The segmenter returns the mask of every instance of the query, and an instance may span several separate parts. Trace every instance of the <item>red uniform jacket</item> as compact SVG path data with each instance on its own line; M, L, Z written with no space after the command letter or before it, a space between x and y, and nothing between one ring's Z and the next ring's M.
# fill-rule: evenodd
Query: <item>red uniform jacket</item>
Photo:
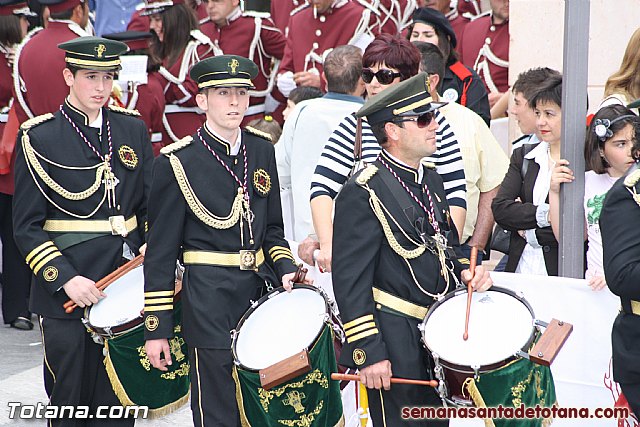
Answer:
M381 33L396 34L402 32L412 21L412 16L417 6L415 0L379 0L379 6L381 29ZM369 0L370 3L374 4L377 0Z
M280 73L289 71L294 72L307 71L315 67L321 74L322 70L321 58L324 52L337 46L353 43L360 35L367 35L372 39L380 32L378 15L373 11L356 0L344 0L315 18L313 8L308 5L300 8L290 16L289 28L284 56L280 69ZM358 27L363 29L358 33ZM365 25L361 26L362 21Z
M491 15L484 15L468 23L464 31L463 38L458 48L462 62L467 66L475 69L484 82L488 93L495 92L504 92L508 90L509 32L509 21L499 25L493 25Z
M213 46L192 38L182 54L173 65L169 65L165 59L159 73L159 80L164 92L165 102L164 126L162 144L167 145L184 137L195 133L205 120L205 114L197 108L195 96L198 92L197 83L189 77L189 70L197 62L213 55ZM205 35L201 33L197 36L202 39ZM185 55L190 59L183 62Z
M456 50L459 50L463 36L463 33L466 26L470 21L470 19L465 17L458 13L457 9L453 9L446 15L455 33L458 45L456 46Z
M77 25L69 21L50 21L48 27L34 34L18 51L16 55L16 64L21 82L14 82L14 94L16 111L20 124L29 118L50 112L56 112L70 91L65 83L61 71L67 66L64 60L65 52L57 47L59 44L87 34ZM15 94L15 85L22 89Z
M286 42L283 34L274 24L271 19L263 18L249 12L242 13L238 7L228 19L228 25L221 27L209 20L201 26L201 31L213 41L221 49L224 54L232 54L242 56L253 60L259 67L259 74L253 81L255 89L252 93L249 110L245 116L261 116L264 112L265 95L270 92L273 86L270 82L272 59L282 59ZM256 26L260 27L258 32Z
M270 4L271 12L271 18L276 26L286 35L286 28L287 28L291 12L296 8L300 6L305 4L305 0L271 0L271 6Z
M24 40L16 52L13 71L19 76L19 81L13 81L10 96L15 97L12 110L19 124L35 116L57 111L69 93L69 89L62 76L62 71L66 66L64 59L65 53L56 45L87 34L76 24L70 21L50 21L46 29L32 31ZM18 130L13 126L6 136L2 131L3 140L2 145L3 157L1 169L5 170L4 165L7 155L10 160L9 173L5 175L0 175L0 192L12 195L14 191L13 180L13 167L15 159L15 138ZM3 88L2 103L3 107L6 95Z

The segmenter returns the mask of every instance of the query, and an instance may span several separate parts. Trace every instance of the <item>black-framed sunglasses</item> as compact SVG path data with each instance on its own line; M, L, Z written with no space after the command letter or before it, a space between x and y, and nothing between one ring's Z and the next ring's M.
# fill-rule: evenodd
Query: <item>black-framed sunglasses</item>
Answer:
M363 68L362 73L362 78L364 82L368 84L372 82L374 75L380 84L387 85L391 84L396 77L401 77L401 73L395 72L392 70L383 68L374 73L370 68Z
M407 122L411 121L416 122L418 128L424 128L428 126L434 118L435 114L432 110L419 116L409 117L404 118L395 120L393 120L393 123Z

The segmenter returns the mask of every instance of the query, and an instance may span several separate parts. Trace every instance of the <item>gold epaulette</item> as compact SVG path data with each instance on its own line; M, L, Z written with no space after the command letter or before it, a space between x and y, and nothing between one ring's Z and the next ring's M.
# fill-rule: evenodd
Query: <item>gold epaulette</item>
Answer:
M40 115L33 118L29 119L22 123L21 128L23 130L28 130L55 117L52 113L45 113L47 114Z
M161 154L168 155L190 145L193 141L192 136L187 136L173 143L162 148L160 151Z
M624 180L624 184L625 186L630 188L635 186L640 180L640 169L636 169L627 176Z
M362 186L366 185L371 178L377 173L378 169L376 166L372 165L368 165L367 167L362 170L358 176L357 175L356 182L357 184Z
M436 166L435 163L428 161L424 160L420 162L422 163L421 164L428 169L435 170L436 170Z
M244 129L248 132L252 134L267 140L270 142L273 142L271 135L267 133L254 128L250 126L246 126Z
M134 110L125 108L115 105L110 105L109 104L108 109L115 112L138 117L141 115L138 110Z

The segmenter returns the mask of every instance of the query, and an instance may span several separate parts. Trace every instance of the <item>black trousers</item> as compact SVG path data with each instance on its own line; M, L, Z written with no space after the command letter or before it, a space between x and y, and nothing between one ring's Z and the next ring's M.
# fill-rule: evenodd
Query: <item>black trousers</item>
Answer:
M433 364L421 341L420 332L417 327L420 321L382 312L378 312L377 316L389 356L393 377L416 379L432 379L431 373ZM448 426L449 420L422 419L418 420L403 417L403 408L441 407L443 403L434 389L429 387L397 384L392 384L389 391L369 389L368 394L369 408L374 427L393 427L405 425L418 425L427 427Z
M189 347L191 393L191 404L194 426L199 427L240 427L239 413L236 398L236 386L232 376L232 355L230 350L220 350Z
M2 242L2 312L4 323L9 324L19 316L28 314L28 301L31 277L31 272L23 257L20 254L13 237L12 213L12 196L6 194L0 193L0 238Z
M112 388L103 363L103 346L95 343L87 332L81 321L77 319L60 319L40 317L44 352L44 374L45 388L50 400L49 404L59 406L63 405L84 406L89 407L89 413L96 414L97 406L122 406ZM81 426L133 426L135 422L133 418L119 419L73 419L65 418L49 420L48 426L72 427ZM101 410L100 414L106 414L109 410Z

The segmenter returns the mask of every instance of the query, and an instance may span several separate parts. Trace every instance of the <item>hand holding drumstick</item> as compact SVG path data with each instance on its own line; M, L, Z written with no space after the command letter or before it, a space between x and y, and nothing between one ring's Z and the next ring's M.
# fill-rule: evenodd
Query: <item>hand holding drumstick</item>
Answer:
M467 320L466 325L468 325L469 306L470 304L472 291L481 292L488 290L493 284L493 282L488 271L486 271L482 265L476 267L477 257L477 248L472 248L472 253L470 263L470 270L464 270L461 275L462 281L467 284L469 288L469 292L467 312ZM473 253L475 250L475 258ZM467 331L467 327L465 327L465 331ZM468 339L468 332L467 334L466 333Z

